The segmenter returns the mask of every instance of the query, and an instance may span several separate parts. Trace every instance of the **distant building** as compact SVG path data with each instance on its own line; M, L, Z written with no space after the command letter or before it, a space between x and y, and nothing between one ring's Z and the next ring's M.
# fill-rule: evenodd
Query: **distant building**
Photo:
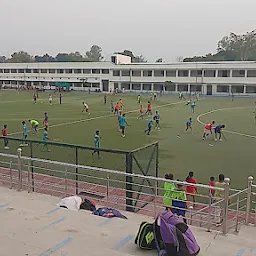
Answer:
M187 93L194 93L196 92L207 95L230 95L231 93L245 95L252 95L256 96L256 62L212 62L194 63L190 62L184 63L173 63L169 64L165 63L131 63L131 58L120 54L114 54L111 59L112 62L74 62L64 63L60 62L42 63L0 63L0 87L4 88L22 86L34 86L54 89L57 82L65 82L70 84L72 90L83 91L99 89L105 92L114 91L117 87L120 91L124 88L126 92L132 91L139 92L161 91L167 93L176 93L180 91Z

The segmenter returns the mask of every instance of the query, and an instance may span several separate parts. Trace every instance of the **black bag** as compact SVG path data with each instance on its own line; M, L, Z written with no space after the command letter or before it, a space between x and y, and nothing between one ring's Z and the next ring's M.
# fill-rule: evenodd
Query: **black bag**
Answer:
M149 250L156 249L155 240L154 242L154 237L153 224L146 222L142 222L140 225L137 235L135 239L135 244L140 248Z
M94 211L96 210L95 203L92 201L88 199L84 199L84 200L80 206L80 209L85 210Z

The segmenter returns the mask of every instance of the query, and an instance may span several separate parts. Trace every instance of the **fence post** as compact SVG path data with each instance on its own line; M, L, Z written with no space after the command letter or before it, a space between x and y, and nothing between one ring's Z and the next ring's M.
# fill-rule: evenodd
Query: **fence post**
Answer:
M229 178L225 178L224 183L225 181L224 192L224 198L223 215L223 234L226 235L228 231L228 212L229 196L229 190L230 180Z
M127 175L126 176L126 211L134 212L133 201L133 190L132 192L133 187L132 185L133 181L132 177ZM132 153L131 152L126 154L126 174L132 174L132 161L133 161L132 157Z
M12 183L13 185L12 172L12 162L10 159L9 171L10 169L10 189L12 189L13 188Z
M249 176L248 179L247 197L246 213L246 225L248 225L250 221L250 217L251 205L251 197L252 191L253 177L251 176Z
M76 165L76 186L75 184L76 188L76 194L78 194L78 189L79 191L78 184L78 168ZM78 150L76 146L75 151L75 164L78 165Z
M22 166L21 155L22 149L20 148L17 149L18 163L18 191L21 191L22 189Z
M156 145L156 175L155 173L157 179L159 176L159 142L157 142ZM157 182L157 187L156 185L157 188L156 195L158 195L158 179Z
M110 186L109 182L110 178L109 180L109 175L107 175L107 180L106 193L107 203L107 207L109 207L109 184Z
M154 203L154 216L156 219L157 213L157 200L158 192L157 194L158 188L158 182L159 181L155 180L155 188Z
M31 191L31 180L30 177L31 179L30 174L31 176L30 170L31 166L30 168L30 162L28 159L28 193L32 192Z
M212 195L213 194L209 193L209 199L208 206L209 204L208 215L208 220L207 227L207 231L210 232L211 221L211 217L212 203Z
M30 164L31 166L31 172L32 186L32 191L35 192L34 181L34 170L33 165L33 161L32 159ZM33 158L33 151L32 142L30 142L30 157Z

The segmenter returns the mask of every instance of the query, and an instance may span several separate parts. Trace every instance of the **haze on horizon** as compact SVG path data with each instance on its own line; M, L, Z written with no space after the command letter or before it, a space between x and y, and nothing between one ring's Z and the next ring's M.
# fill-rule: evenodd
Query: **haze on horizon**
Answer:
M120 0L46 0L42 1L36 0L0 0L1 17L0 15L1 33L0 54L8 57L13 52L22 50L34 55L47 53L55 56L59 52L69 52L80 51L83 55L94 44L101 46L106 60L115 51L132 50L136 55L143 54L149 62L153 62L158 58L162 57L166 62L175 61L178 56L188 57L196 55L203 55L210 52L215 53L218 40L232 32L240 34L255 29L256 25L256 0L250 0L178 0L132 0L128 1Z

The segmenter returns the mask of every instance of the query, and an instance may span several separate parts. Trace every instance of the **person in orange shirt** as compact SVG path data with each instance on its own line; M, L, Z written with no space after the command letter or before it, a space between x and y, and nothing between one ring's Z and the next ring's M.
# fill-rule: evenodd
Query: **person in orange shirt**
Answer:
M114 115L118 115L119 109L119 103L117 102L115 106L114 113Z
M203 136L203 140L205 140L207 136L211 135L209 134L214 134L212 132L213 126L215 123L215 121L213 121L205 125L204 130Z
M7 136L8 136L7 125L4 125L3 129L2 130L2 137L4 137L4 149L8 150L9 149L8 145L8 141Z
M152 115L152 105L150 101L148 101L147 110L145 114L150 115L148 114Z
M140 105L139 110L140 115L136 118L138 119L142 118L143 119L144 114L143 107L144 106Z
M187 185L186 188L186 192L188 200L188 201L193 202L193 208L195 205L195 195L197 192L197 187L194 185L198 183L197 182L195 178L194 177L193 178L194 174L193 172L189 172L188 177L187 175L186 182L192 184L195 184L193 185Z

